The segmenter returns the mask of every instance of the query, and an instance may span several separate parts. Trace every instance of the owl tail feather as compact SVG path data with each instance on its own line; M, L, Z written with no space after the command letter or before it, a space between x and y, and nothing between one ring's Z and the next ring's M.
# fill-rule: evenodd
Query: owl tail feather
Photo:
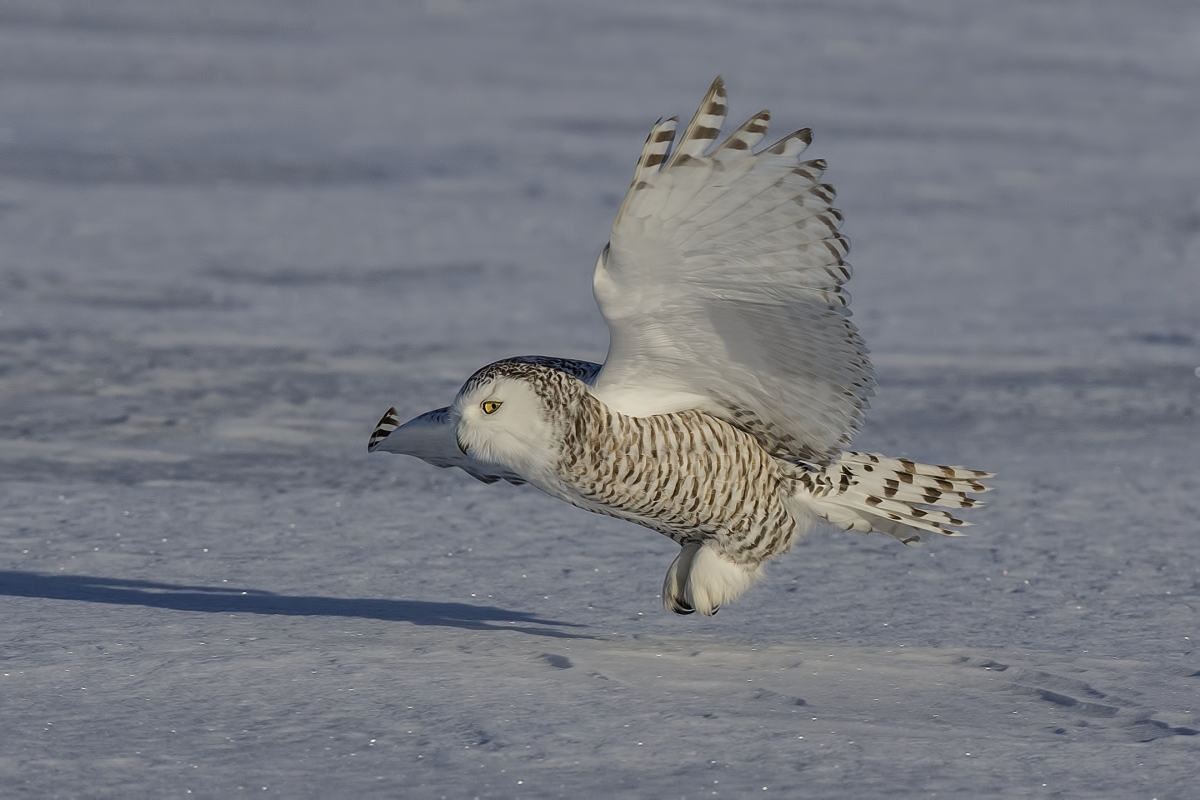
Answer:
M948 512L936 510L930 507L958 509L983 506L982 502L969 496L968 492L982 493L992 489L980 482L994 474L964 468L921 464L905 459L894 459L875 454L845 452L832 464L820 471L803 474L800 479L806 499L823 519L844 530L885 533L908 545L918 545L933 532L948 536L965 535L954 529L972 525Z
M686 615L698 611L708 617L716 614L721 605L732 602L753 585L761 576L761 565L737 564L720 555L715 547L702 541L693 540L684 543L681 551L667 572L662 593L663 603L667 610L677 614Z

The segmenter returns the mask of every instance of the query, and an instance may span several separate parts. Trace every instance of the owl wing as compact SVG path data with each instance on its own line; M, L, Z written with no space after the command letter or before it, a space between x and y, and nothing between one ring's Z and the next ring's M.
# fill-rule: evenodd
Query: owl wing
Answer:
M849 442L874 387L873 371L862 338L848 316L849 295L842 289L852 272L845 259L850 243L838 232L843 215L831 206L834 188L819 182L826 164L819 160L798 163L798 157L812 139L806 128L757 153L752 149L766 134L770 112L756 114L709 154L703 154L717 138L727 109L723 81L718 77L672 151L677 120L660 121L653 126L593 277L594 294L611 333L609 353L592 392L614 410L643 417L697 407L752 434L769 453L787 459L825 464Z

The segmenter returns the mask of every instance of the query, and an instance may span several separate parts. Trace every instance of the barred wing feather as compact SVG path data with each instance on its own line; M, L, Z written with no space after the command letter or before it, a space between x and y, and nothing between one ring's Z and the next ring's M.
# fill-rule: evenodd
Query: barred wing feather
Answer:
M799 163L798 157L812 140L808 130L798 131L756 154L753 150L766 133L770 113L761 111L705 156L717 137L727 109L723 81L718 77L672 151L676 120L656 122L641 154L632 185L619 210L609 242L596 265L593 282L596 299L611 331L609 354L592 392L616 411L643 417L697 407L749 432L774 456L824 465L847 444L873 391L873 372L862 339L848 317L848 241L838 232L843 216L831 206L836 192L820 180L826 165L820 159Z

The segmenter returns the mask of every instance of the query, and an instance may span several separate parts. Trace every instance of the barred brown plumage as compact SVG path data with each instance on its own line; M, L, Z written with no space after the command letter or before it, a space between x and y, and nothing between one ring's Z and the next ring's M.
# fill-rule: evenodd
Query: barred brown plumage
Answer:
M795 482L784 463L772 458L747 434L696 410L641 418L609 413L597 399L585 393L579 399L577 421L562 442L560 469L564 486L562 498L589 509L632 521L658 531L680 543L693 538L713 538L740 563L759 563L789 547L796 525L784 506ZM771 532L779 550L745 546L753 538L761 544L761 532Z

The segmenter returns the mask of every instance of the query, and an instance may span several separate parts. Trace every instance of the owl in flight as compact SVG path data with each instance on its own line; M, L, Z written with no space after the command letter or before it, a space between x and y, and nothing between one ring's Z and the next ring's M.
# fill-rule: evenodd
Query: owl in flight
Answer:
M843 286L852 275L833 188L821 182L825 161L797 159L812 139L804 128L755 153L768 128L769 111L754 116L715 147L726 112L726 93L719 77L680 136L675 117L654 124L593 275L593 292L611 333L605 364L538 356L510 358L485 366L467 380L452 403L401 424L394 408L385 414L370 439L369 450L408 454L440 467L459 467L480 480L526 483L578 507L639 524L668 536L682 547L666 575L661 599L672 613L711 615L759 580L766 561L787 551L798 537L822 521L846 530L883 533L912 545L934 533L952 536L966 523L947 510L980 505L967 492L984 492L987 473L845 450L874 389L873 371L863 340L851 321Z

